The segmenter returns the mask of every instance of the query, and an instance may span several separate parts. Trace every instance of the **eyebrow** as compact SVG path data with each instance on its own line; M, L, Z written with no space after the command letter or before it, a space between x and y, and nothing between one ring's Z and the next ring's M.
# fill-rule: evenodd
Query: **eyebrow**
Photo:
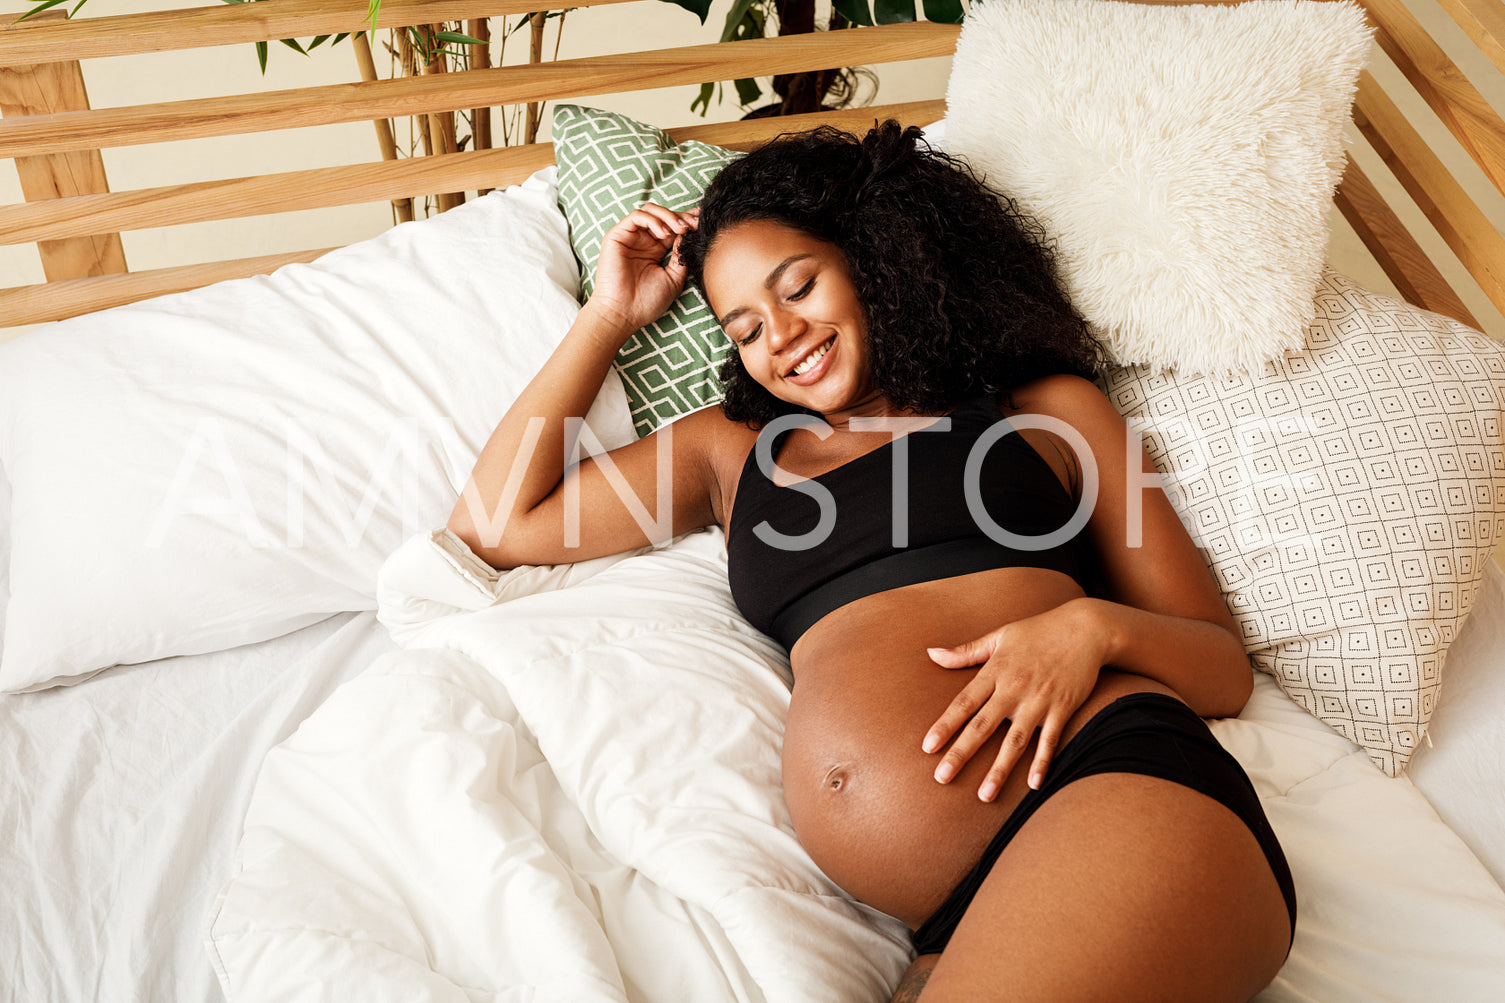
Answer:
M772 289L787 268L795 262L814 256L808 253L802 253L789 256L772 269L766 278L764 283L765 289ZM719 323L724 328L739 316L746 311L747 307L739 307L730 311L720 319Z

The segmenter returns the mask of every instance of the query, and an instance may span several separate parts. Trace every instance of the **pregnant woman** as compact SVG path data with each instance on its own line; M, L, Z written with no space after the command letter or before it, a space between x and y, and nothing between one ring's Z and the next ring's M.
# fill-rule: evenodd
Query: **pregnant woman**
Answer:
M829 129L782 137L723 170L697 210L682 214L648 203L606 234L593 295L552 357L496 427L448 524L494 567L577 561L654 542L626 497L634 494L673 535L712 523L725 529L732 594L749 620L788 647L795 681L783 751L784 794L798 835L818 865L848 893L912 927L917 956L894 998L942 1000L1247 1001L1274 977L1290 948L1296 905L1287 865L1247 778L1199 719L1238 714L1252 689L1251 670L1215 581L1164 495L1137 439L1091 381L1098 348L1058 288L1036 227L956 162L890 121L861 139ZM689 279L700 286L734 348L721 372L726 398L620 450L566 468L569 441L625 339L666 310Z

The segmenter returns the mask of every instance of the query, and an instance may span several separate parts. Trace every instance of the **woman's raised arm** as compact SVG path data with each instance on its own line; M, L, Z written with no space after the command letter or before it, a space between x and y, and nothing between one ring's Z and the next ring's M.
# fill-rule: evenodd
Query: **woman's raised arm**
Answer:
M696 226L696 212L678 213L650 203L631 213L607 233L600 256L595 291L553 354L503 417L482 450L447 524L479 557L498 567L575 561L637 547L713 521L706 451L705 420L688 424L678 436L665 430L573 468L567 465L582 420L599 390L618 349L633 332L661 315L681 291L686 273L674 253L681 235Z

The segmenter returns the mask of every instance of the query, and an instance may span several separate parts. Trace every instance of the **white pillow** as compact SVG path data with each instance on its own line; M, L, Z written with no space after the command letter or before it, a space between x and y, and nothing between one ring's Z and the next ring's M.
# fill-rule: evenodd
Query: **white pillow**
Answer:
M506 407L542 363L577 313L578 274L551 171L427 221L407 224L304 265L69 320L0 344L0 460L12 485L10 597L0 687L13 692L77 679L114 664L221 649L282 634L339 611L374 609L375 576L384 556L412 532L444 521L481 445ZM597 400L590 424L609 447L632 439L620 385L612 381Z
M1458 322L1361 288L1331 271L1323 276L1306 350L1273 363L1259 376L1225 377L1158 374L1146 367L1109 372L1102 384L1125 418L1145 423L1147 448L1162 472L1180 515L1216 574L1256 666L1272 675L1291 699L1362 747L1388 775L1401 774L1421 740L1438 700L1445 654L1472 605L1492 551L1505 534L1505 348Z
M1115 363L1204 372L1233 369L1258 373L1265 361L1300 347L1328 242L1328 205L1343 168L1342 130L1370 38L1362 11L1351 3L1252 0L1235 6L1153 6L1092 0L991 0L970 9L956 49L948 90L946 144L1044 225L1055 246L1063 288L1106 345Z

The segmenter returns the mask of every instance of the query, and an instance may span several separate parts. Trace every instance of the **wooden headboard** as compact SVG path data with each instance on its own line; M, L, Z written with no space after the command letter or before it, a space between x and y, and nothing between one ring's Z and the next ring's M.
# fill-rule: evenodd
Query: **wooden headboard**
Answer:
M123 55L360 31L367 26L363 0L266 0L167 12L49 20L39 17L0 29L0 154L15 160L26 202L0 207L0 244L37 244L47 282L0 289L0 327L42 322L315 258L328 247L129 273L119 235L124 231L450 192L478 191L515 183L552 161L552 146L540 143L110 192L99 151L146 143L348 123L533 102L569 100L656 87L950 55L959 28L924 21L400 78L286 89L89 110L83 86L82 61ZM1481 325L1422 247L1436 236L1415 234L1402 220L1418 208L1496 311L1505 317L1505 238L1398 109L1398 97L1366 72L1354 112L1358 132L1393 178L1372 178L1351 161L1336 202L1402 296L1416 304ZM1505 192L1505 123L1399 0L1362 0L1390 63L1434 112L1496 190ZM800 116L669 128L670 134L745 149L782 132L824 120L861 128L881 116L921 125L944 116L943 94L924 101ZM378 28L515 15L548 8L534 0L383 0ZM1505 76L1505 4L1500 0L1438 0L1499 73ZM658 0L576 0L578 6ZM1417 208L1393 206L1401 189Z

